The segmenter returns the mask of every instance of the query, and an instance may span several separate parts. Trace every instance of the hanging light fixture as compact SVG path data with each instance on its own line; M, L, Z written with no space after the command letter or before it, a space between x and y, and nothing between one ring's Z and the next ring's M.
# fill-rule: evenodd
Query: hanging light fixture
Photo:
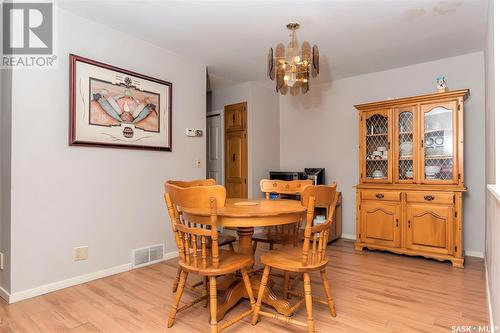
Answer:
M302 43L301 49L299 49L296 35L296 31L301 25L295 22L290 22L286 27L291 30L290 39L286 51L283 43L277 44L275 53L271 47L268 56L268 69L267 74L271 80L276 79L276 91L285 96L290 90L291 95L298 95L301 91L305 94L309 89L309 82L310 76L315 77L319 74L319 48L315 45L311 48L310 44L306 41Z

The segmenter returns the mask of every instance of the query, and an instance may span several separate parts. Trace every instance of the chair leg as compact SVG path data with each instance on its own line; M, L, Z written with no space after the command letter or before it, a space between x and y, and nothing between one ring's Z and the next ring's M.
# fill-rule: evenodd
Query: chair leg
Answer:
M274 248L274 243L269 243L269 249L271 252Z
M304 278L304 292L305 302L307 314L307 331L308 333L315 332L314 326L312 302L312 295L310 277L309 273L305 273L303 274Z
M208 305L209 297L209 293L208 278L205 276L202 277L203 287L202 296L206 296L205 301L203 306L206 308Z
M257 302L255 306L253 315L252 320L252 325L256 325L257 322L259 317L259 313L264 293L268 280L269 276L270 268L271 267L266 265L264 269L260 286L258 294Z
M253 243L253 253L255 254L257 247L258 243L259 242L255 241Z
M216 277L214 276L210 276L209 278L210 290L210 317L211 315L210 324L211 328L210 332L213 333L217 333L217 290Z
M175 279L173 283L172 290L172 291L174 294L177 290L180 278L181 272L181 268L182 267L178 266Z
M248 294L251 305L251 308L254 309L255 303L252 287L247 270L245 269L247 268L243 268L242 270L241 268L241 272L245 286L247 294Z
M181 269L181 273L179 283L176 292L174 303L171 310L168 320L168 328L172 327L173 326L178 307L185 286L188 273L182 270Z
M320 272L325 292L330 310L333 317L336 317L336 310L335 306L330 287L327 275L326 270L321 270Z
M229 243L229 245L230 251L234 253L235 251L234 247L232 243Z
M290 273L286 271L284 273L284 287L283 294L285 299L288 299L289 297L289 287Z

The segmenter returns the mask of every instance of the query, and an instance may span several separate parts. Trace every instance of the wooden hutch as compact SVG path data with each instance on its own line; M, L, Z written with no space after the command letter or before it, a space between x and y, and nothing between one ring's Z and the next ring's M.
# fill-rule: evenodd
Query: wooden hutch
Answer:
M464 101L469 95L469 89L461 90L355 105L359 113L359 161L360 179L357 187L357 199L356 250L361 251L365 248L384 250L402 254L423 256L440 260L450 260L454 267L463 267L462 226L462 195L465 191L463 163L464 154L463 143L463 121Z

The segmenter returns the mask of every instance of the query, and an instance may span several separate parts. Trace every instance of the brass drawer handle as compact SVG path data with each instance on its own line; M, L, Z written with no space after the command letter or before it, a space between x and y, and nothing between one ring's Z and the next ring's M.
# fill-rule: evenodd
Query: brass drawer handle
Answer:
M375 196L379 199L385 198L384 197L384 195L380 193L379 193Z
M433 201L435 199L434 196L428 195L423 197L425 198L424 199L427 201Z

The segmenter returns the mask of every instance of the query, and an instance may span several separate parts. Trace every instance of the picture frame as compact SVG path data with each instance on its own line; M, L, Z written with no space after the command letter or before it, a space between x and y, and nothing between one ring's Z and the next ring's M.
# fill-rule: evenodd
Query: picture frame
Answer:
M70 86L69 145L153 150L164 151L172 151L172 83L76 55L69 54Z

